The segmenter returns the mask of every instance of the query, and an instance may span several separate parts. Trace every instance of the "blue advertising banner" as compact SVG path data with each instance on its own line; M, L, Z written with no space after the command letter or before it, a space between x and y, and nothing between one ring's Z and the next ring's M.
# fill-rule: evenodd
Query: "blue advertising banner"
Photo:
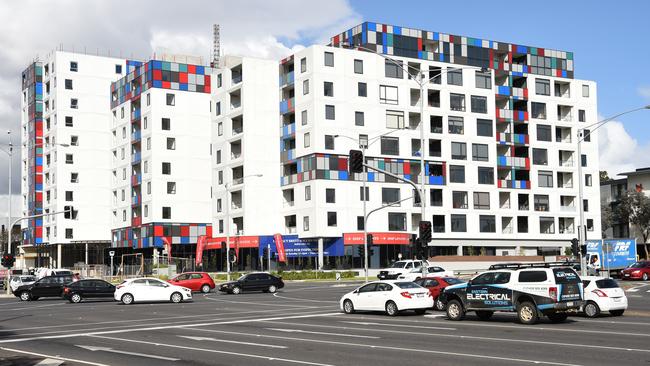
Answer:
M310 257L318 257L318 239L301 239L296 235L282 235L285 253L287 258ZM343 238L332 238L330 239L324 239L323 248L324 256L344 256L344 249ZM264 248L270 247L272 254L277 253L274 237L272 236L260 236L259 249L259 255L262 256Z
M587 246L587 264L597 268L601 268L605 269L612 268L622 268L636 261L636 239L607 239L605 240L588 240L585 242Z

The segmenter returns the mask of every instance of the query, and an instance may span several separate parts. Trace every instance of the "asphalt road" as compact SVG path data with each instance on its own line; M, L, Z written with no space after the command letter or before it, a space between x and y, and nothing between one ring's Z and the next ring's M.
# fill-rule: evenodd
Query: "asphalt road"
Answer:
M650 283L625 283L631 309L621 318L605 316L594 320L572 315L566 323L552 324L545 320L533 327L516 323L514 315L497 313L491 321L480 321L471 314L462 322L447 321L442 313L430 312L422 316L407 313L393 318L373 313L346 315L337 309L340 295L352 289L352 283L290 283L276 295L258 293L235 295L218 294L196 295L193 302L181 304L137 304L126 306L109 301L101 301L72 304L56 299L21 302L17 299L0 299L0 365L314 365L517 365L528 364L563 365L650 365Z

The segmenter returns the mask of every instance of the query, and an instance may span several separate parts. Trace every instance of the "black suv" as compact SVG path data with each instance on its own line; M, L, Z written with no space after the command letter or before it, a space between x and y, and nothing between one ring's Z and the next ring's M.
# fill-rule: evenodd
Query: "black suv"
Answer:
M73 281L73 275L55 275L53 276L47 276L42 278L31 284L20 286L14 291L14 295L24 301L36 300L42 297L61 297L64 285Z
M279 289L285 287L281 277L277 277L267 273L261 272L259 273L252 273L241 276L238 280L224 283L219 286L219 291L234 294L239 294L244 291L260 291L274 293Z

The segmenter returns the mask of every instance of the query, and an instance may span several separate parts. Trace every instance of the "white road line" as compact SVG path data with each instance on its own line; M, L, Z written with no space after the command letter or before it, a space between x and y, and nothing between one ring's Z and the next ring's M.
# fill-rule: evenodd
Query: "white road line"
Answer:
M308 331L297 329L275 328L265 328L268 330L283 332L292 333L316 334L319 335L328 335L340 337L351 337L355 338L374 339L379 339L381 338L376 336L356 335L350 334L334 333L320 332L312 331Z
M322 308L319 306L307 306L297 305L283 304L279 304L272 302L254 302L254 303L242 301L238 301L226 300L220 299L206 298L206 300L229 303L238 304L257 305L266 306L289 307L298 309L303 308L307 309Z
M178 361L181 359L174 358L155 355L141 353L118 350L108 347L94 346L78 345L74 346L88 350L92 352L101 351L105 352L121 354L140 357L156 359L167 361Z
M57 366L62 365L65 361L59 359L47 358L36 364L34 365L37 366Z
M282 336L253 334L215 330L211 329L204 329L190 328L199 331L248 336L281 339L302 342L307 342L327 344L355 347L361 348L380 349L408 352L409 353L422 353L473 358L484 360L494 360L500 364L506 361L521 363L543 364L561 366L578 366L574 364L562 363L550 361L535 360L515 358L511 358L500 356L494 356L479 354L462 353L454 352L430 350L417 348L418 349L393 346L351 343L338 341L332 341L290 337Z
M65 305L65 304L61 302L57 302L59 303L40 305L32 306L16 308L4 309L0 309L0 312L5 311L12 311L30 309L41 308L48 307Z
M361 325L369 325L388 326L397 327L416 328L425 329L446 330L454 331L458 329L456 328L444 327L426 326L404 325L382 323L366 322L352 321L342 321L340 322Z
M2 347L0 347L0 350L30 355L35 356L57 359L70 362L96 366L109 366L109 365L93 362L70 358L57 356L48 355L34 352L25 351L17 349Z
M645 284L637 286L627 289L626 292L638 292L640 288L647 286L648 286L648 284Z
M650 353L650 349L642 349L623 347L618 347L598 345L581 344L577 344L562 342L555 342L535 340L529 340L502 338L475 336L452 334L430 333L424 333L418 332L417 335L425 335L435 337L480 340L500 342L536 344L541 344L554 346L571 347L584 348L605 349L619 351L626 351L635 352ZM343 329L353 331L359 331L378 332L404 334L404 331L373 328L363 328L343 327ZM332 328L341 329L339 326L327 325L319 325L309 324L310 327ZM301 324L289 323L282 323L286 325L299 325Z
M137 343L159 346L163 347L176 348L188 350L222 354L268 360L269 361L276 361L318 366L332 366L334 365L313 362L290 359L274 357L264 356L260 355L226 351L210 349L204 349L195 347L174 345L175 344L165 344L157 342L151 342L139 340L118 338L93 335L90 337L105 339Z
M286 346L266 344L258 343L244 342L229 340L212 338L210 337L198 337L192 336L178 335L178 337L189 339L196 341L207 341L225 343L231 343L241 345L248 345L253 346L273 348L286 349Z
M339 301L327 300L320 300L304 299L287 297L279 295L277 294L279 293L274 293L273 296L279 298L285 299L298 301L313 302L333 303L339 303Z

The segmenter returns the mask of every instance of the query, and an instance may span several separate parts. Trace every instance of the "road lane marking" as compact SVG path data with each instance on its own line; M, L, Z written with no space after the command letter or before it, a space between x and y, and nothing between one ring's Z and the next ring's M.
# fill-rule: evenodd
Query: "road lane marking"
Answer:
M59 359L47 358L34 365L37 366L57 366L62 365L65 361Z
M16 308L4 309L0 309L0 311L11 311L20 310L31 309L48 307L65 305L66 304L59 302L59 303L40 305L31 306Z
M426 329L447 330L454 331L458 328L440 327L423 326L407 325L402 325L394 324L396 325L385 323L364 322L352 321L342 321L340 322L347 323L361 325L367 325L390 326L396 327L417 328Z
M110 365L98 363L94 362L75 359L64 357L48 355L39 353L10 348L4 347L0 347L0 350L36 356L47 358L51 358L76 363L78 363L95 366L110 366Z
M178 335L178 337L184 338L196 341L208 341L224 343L232 343L240 345L248 345L253 346L273 348L286 349L286 346L266 344L246 342L233 341L233 340L218 339L209 337L200 337L192 336Z
M161 356L141 353L133 352L118 350L108 347L95 346L79 345L75 345L75 346L94 352L99 351L126 355L147 358L157 359L167 361L179 361L180 359Z
M266 328L264 329L275 331L291 333L317 334L318 335L329 335L341 337L349 337L369 339L379 339L382 337L372 336L356 335L350 334L334 333L320 332L312 331L308 331L297 329L275 328Z
M640 288L647 286L648 286L648 284L645 284L637 286L627 289L626 292L638 292Z
M311 302L315 302L334 303L339 303L339 301L329 300L318 300L308 299L294 298L282 296L277 293L274 293L273 296L277 298L299 301Z
M322 308L319 306L308 306L298 305L284 304L280 304L272 302L254 302L254 303L243 301L238 301L226 300L220 299L206 298L206 300L229 303L238 304L254 305L267 306L290 307L298 309L303 308L307 309Z
M579 365L558 362L505 357L501 356L494 356L479 354L462 353L445 351L397 347L383 345L379 345L352 343L340 341L332 341L311 339L272 335L253 334L238 332L224 331L211 329L207 329L189 328L198 331L237 335L242 335L252 337L258 337L271 338L303 342L307 342L347 346L360 348L381 349L396 351L400 351L412 353L423 353L462 357L495 360L500 364L504 361L509 361L521 363L543 364L561 366L577 366ZM312 323L307 326L312 326Z
M207 352L211 353L226 354L236 356L245 357L268 360L269 361L278 361L282 362L318 366L332 366L334 365L320 363L275 357L266 356L236 352L210 349L206 349L194 347L169 344L130 339L118 338L95 335L91 335L90 337L120 341L127 342L131 342L152 345L164 347L184 349L186 350Z

